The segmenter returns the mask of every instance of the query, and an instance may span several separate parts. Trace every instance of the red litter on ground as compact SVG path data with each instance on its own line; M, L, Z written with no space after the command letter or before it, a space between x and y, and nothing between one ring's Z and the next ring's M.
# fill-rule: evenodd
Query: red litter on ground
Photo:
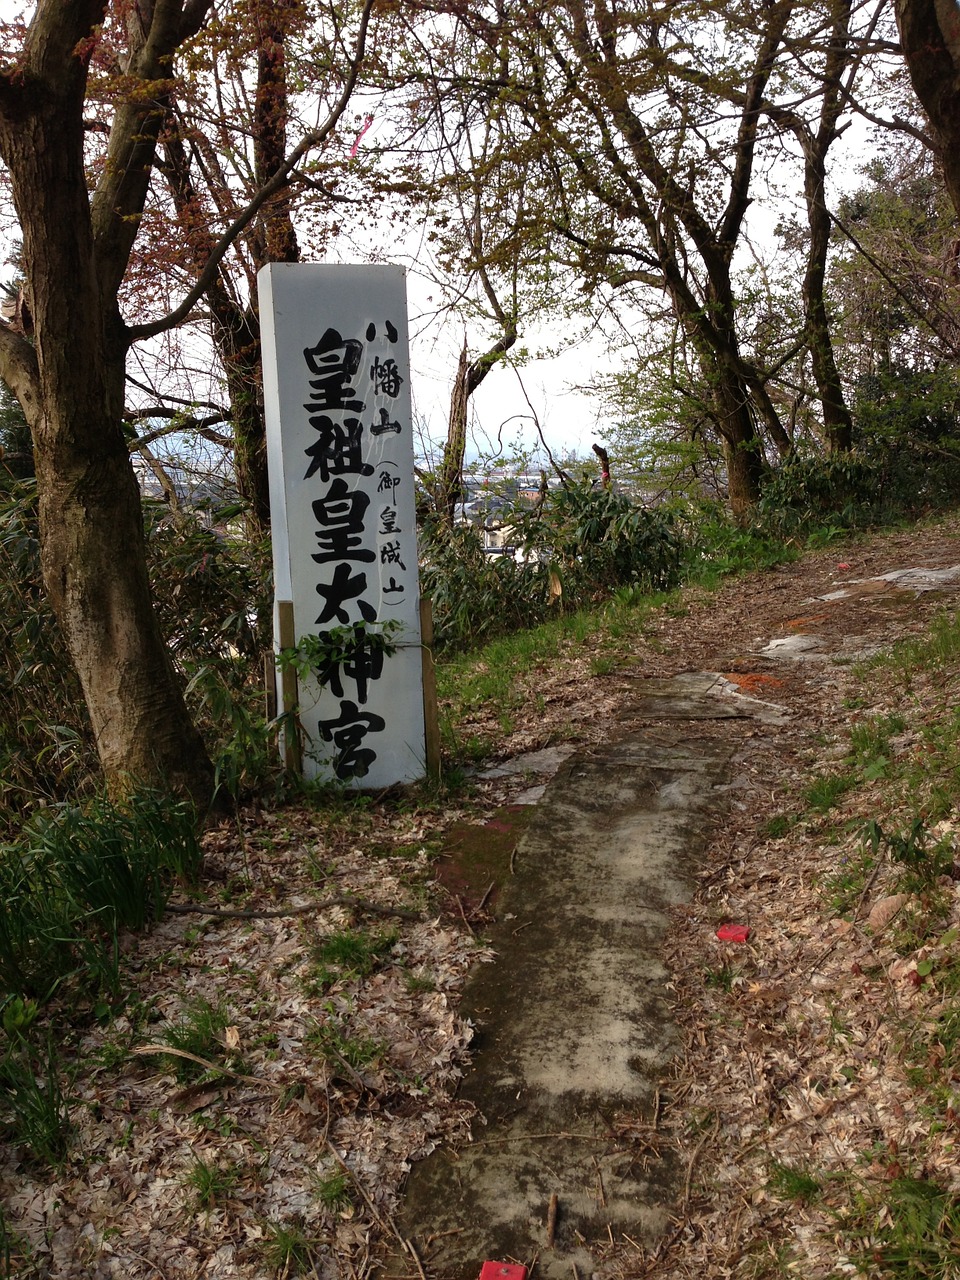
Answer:
M849 570L851 566L850 567L850 563L842 562L837 565L837 570Z
M738 943L744 943L748 940L751 931L749 926L731 923L726 923L719 927L716 932L717 938L722 941L726 941Z
M481 1270L479 1280L526 1280L527 1268L522 1265L491 1261L484 1261Z

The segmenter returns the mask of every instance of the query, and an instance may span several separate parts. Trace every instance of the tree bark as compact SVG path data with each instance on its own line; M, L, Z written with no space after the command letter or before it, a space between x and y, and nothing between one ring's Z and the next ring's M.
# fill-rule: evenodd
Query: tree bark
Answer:
M718 425L722 440L730 511L737 523L746 523L760 496L766 467L759 439L753 430L747 401L742 391L727 383L716 388L715 399L717 407Z
M32 364L27 341L6 331L0 344L0 370L11 373L34 438L40 513L41 559L46 589L83 688L107 784L115 795L136 784L173 788L192 797L204 813L213 793L213 768L189 714L153 612L147 575L139 492L121 428L127 339L116 295L133 239L122 206L99 210L99 239L95 234L84 165L83 116L86 70L83 49L104 17L103 0L78 0L72 6L41 0L30 28L24 60L15 78L0 78L0 152L7 166L23 239L23 263L30 290L36 342ZM183 20L181 5L159 1L151 12L162 28L147 60L166 61ZM137 111L117 110L125 128L136 130L129 142L142 163L145 141L158 126L155 103L145 103ZM123 200L145 198L146 187L135 174L126 185ZM118 193L118 176L110 172L104 179Z
M263 396L261 338L255 293L242 303L232 285L226 263L222 261L205 297L210 305L212 337L224 368L234 440L234 469L239 493L245 505L247 528L252 537L264 536L271 525ZM287 30L297 6L276 5L272 0L249 0L249 15L257 43L257 80L255 90L253 128L255 185L262 188L282 166L286 156L288 96L285 53ZM192 178L190 156L177 119L171 113L163 141L163 171L173 197L184 238L197 273L205 267L216 244L204 213L204 201ZM291 216L289 181L264 206L247 239L252 258L251 279L266 262L298 262L301 254ZM226 180L217 195L222 203L229 194ZM218 176L209 164L205 171L209 180Z
M932 125L949 194L956 210L960 214L960 10L954 0L896 0L896 14L903 53L914 89Z
M853 421L846 403L834 353L824 293L830 222L824 196L824 168L822 163L807 169L809 244L807 264L802 287L808 348L823 419L824 440L829 452L846 452L852 447Z
M504 328L504 335L482 355L469 362L466 341L460 353L450 404L447 439L438 478L436 504L439 515L448 528L453 528L456 504L461 500L463 489L463 469L466 448L469 400L494 366L515 343L518 335L514 321L501 311Z
M808 348L823 418L824 440L829 452L846 452L852 447L853 423L845 399L835 358L825 298L826 267L830 232L830 217L825 197L826 159L830 147L838 136L837 125L843 104L842 76L850 60L849 21L852 0L834 0L831 35L825 66L819 125L816 134L799 124L796 130L804 155L804 187L809 233L807 263L802 288Z
M443 525L450 529L454 526L456 505L463 498L463 471L466 447L469 397L467 388L468 382L468 362L467 345L465 341L459 357L449 409L447 438L439 471L436 494L436 508Z

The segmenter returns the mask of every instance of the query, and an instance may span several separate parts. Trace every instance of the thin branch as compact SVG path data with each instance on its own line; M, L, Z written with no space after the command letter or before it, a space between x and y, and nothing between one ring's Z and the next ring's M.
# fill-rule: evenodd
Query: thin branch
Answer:
M148 324L128 327L128 341L133 342L152 337L176 326L187 317L216 277L220 263L230 248L264 205L287 184L290 175L309 152L324 143L336 127L348 105L357 81L366 50L366 41L374 0L364 0L355 53L345 85L338 100L322 126L305 134L286 160L231 224L216 245L195 284L180 304L165 317Z
M174 411L155 408L129 415L125 421L134 421L158 417L174 419L168 424L133 438L128 445L129 452L139 452L156 440L169 435L185 431L192 431L208 441L226 449L233 449L234 442L232 438L218 433L210 429L217 424L230 421L230 415L225 412L202 419L193 418Z
M935 329L926 313L898 284L877 260L860 242L850 229L844 225L836 215L828 211L831 220L845 237L851 242L856 249L870 264L905 304L951 352L960 356L960 347L946 336Z

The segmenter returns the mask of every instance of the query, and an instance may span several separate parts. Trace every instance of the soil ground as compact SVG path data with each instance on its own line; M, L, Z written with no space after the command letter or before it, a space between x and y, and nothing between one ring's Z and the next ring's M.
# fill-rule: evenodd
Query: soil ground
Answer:
M20 1146L5 1147L0 1179L16 1274L25 1276L250 1279L294 1274L359 1278L373 1273L403 1232L396 1220L405 1173L440 1144L463 1145L477 1105L455 1091L468 1063L472 1031L458 1013L464 977L490 956L485 933L507 908L495 896L532 793L557 767L481 778L460 800L413 804L393 797L339 811L260 807L208 837L209 898L129 944L137 986L135 1004L111 1024L92 1023L70 1044L75 1152L54 1174L35 1167ZM837 602L822 599L843 584L909 567L945 568L960 562L960 520L935 525L847 542L708 591L692 590L645 620L621 669L602 676L594 640L531 673L499 752L504 761L560 743L585 751L618 736L626 708L641 706L645 681L708 670L788 712L787 723L739 722L729 780L686 905L673 907L664 941L672 1019L680 1026L680 1050L649 1105L618 1111L614 1138L645 1178L672 1164L676 1194L658 1240L610 1232L575 1273L614 1277L830 1276L855 1273L825 1209L770 1192L771 1166L830 1166L871 1145L878 1153L865 1174L884 1182L928 1123L901 1089L905 1072L885 1040L890 1011L918 998L888 977L866 980L863 936L841 926L822 889L824 872L840 855L792 819L800 782L837 753L851 718L887 707L897 690L862 690L852 656L922 630L954 600L951 587L919 594L888 584ZM226 1026L207 1054L223 1071L190 1082L161 1053L166 1029L203 1001L223 1008ZM925 1148L926 1167L960 1193L960 1171L951 1144ZM353 965L330 958L327 940L342 933L363 934L369 956ZM820 637L819 657L786 660L766 646L791 635ZM753 930L746 947L718 941L715 928L731 919ZM457 727L460 735L494 730L479 707ZM697 736L717 740L732 730L724 721L703 721ZM913 690L931 702L956 695L953 687ZM413 1273L445 1276L406 1250ZM648 703L645 718L656 731L670 726ZM787 833L771 836L771 819L787 820Z
M668 1219L692 1193L690 1157L684 1187L677 1144L660 1131L659 1109L667 1103L674 1028L656 973L667 923L651 929L650 918L664 909L664 869L671 867L673 902L692 897L691 880L716 878L715 856L735 834L755 845L767 819L782 812L794 763L836 719L852 660L907 634L956 597L958 553L953 531L932 538L896 536L884 547L816 557L728 586L707 602L688 593L685 616L659 620L656 657L610 679L618 691L603 743L591 742L561 766L519 848L515 880L501 901L507 924L491 931L498 958L469 981L463 1008L480 1023L475 1062L461 1092L478 1106L472 1144L438 1152L413 1170L400 1220L404 1231L422 1246L417 1260L439 1276L468 1280L477 1250L486 1249L549 1276L608 1270L668 1275L685 1264L678 1250L664 1251ZM697 902L686 908L693 936L675 935L670 948L687 973L702 972L719 948ZM761 925L747 887L738 885L737 919L753 920L752 928L777 928L777 904L765 892ZM713 1250L730 1250L723 1214L715 1214L712 1236L693 1226L703 1245L691 1267L709 1266ZM629 869L629 880L612 879L623 910L613 928L608 907L611 842ZM703 1097L710 1097L710 1070L689 1041L685 1069ZM645 827L637 823L638 788L631 784L635 759L646 753L646 768ZM657 828L654 814L681 809L684 827L680 840ZM716 1133L728 1141L744 1124L738 1107ZM709 778L698 794L688 786L690 757ZM715 1150L698 1138L696 1154L706 1167ZM417 1274L395 1256L387 1273ZM691 659L724 676L691 674ZM933 572L877 578L907 566ZM760 1143L764 1160L776 1160L776 1143ZM716 838L704 845L704 806ZM720 786L718 768L732 760L729 781ZM564 1068L572 1055L584 1065L580 1073ZM749 1109L757 1090L748 1086L741 1104ZM699 1002L692 999L684 1018L693 1023ZM779 1242L770 1236L758 1243L775 1253ZM761 878L777 882L779 871L770 867ZM688 756L677 769L678 744ZM635 1015L639 992L646 1016ZM626 1238L636 1252L615 1247Z

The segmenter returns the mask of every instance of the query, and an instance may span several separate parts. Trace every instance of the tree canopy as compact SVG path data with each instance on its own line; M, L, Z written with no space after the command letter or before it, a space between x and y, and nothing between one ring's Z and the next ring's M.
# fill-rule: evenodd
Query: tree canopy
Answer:
M470 394L536 323L610 325L627 355L610 404L622 423L641 422L644 444L667 435L681 470L707 463L739 521L748 521L770 475L792 458L843 455L875 428L878 380L906 367L923 396L940 386L939 425L948 429L956 360L954 232L939 193L956 201L956 11L933 0L898 0L896 32L884 4L837 0L691 0L626 8L616 0L461 4L458 0L308 5L301 0L148 0L133 7L107 0L39 0L6 25L0 73L0 149L10 217L22 242L22 286L0 325L0 376L18 402L32 439L45 587L83 689L104 771L117 789L128 776L174 784L205 803L213 787L212 767L186 708L149 596L140 495L130 455L165 429L204 432L230 448L251 534L268 529L255 272L265 262L336 254L337 234L376 213L391 218L400 251L404 230L422 227L437 272L474 326L452 383L447 459L436 474L433 498L450 516L457 496ZM837 159L846 131L857 131L875 153L861 180L838 183ZM378 141L364 156L359 143L375 115ZM905 64L930 126L904 91Z

